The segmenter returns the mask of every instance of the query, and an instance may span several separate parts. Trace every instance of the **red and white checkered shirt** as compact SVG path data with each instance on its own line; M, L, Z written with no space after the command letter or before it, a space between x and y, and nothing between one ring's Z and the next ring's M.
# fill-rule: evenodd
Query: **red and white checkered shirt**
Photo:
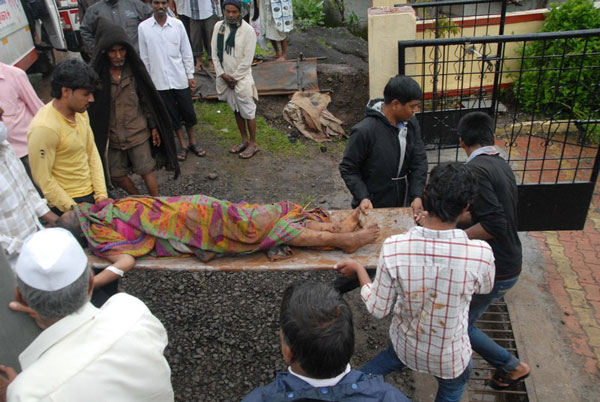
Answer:
M485 241L469 240L465 232L459 229L439 231L426 229L422 227L413 227L407 233L390 237L384 242L379 259L376 277L373 283L362 287L361 296L370 314L378 318L386 316L394 307L394 314L389 333L396 354L407 367L446 379L457 378L467 368L472 353L467 330L469 305L473 294L485 294L492 290L494 279L494 258L491 248Z

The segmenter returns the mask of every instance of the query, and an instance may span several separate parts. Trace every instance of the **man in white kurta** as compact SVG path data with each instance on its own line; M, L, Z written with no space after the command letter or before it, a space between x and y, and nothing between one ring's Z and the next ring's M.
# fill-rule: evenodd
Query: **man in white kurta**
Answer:
M51 228L37 232L25 242L16 265L17 283L17 300L29 306L31 315L37 317L36 322L45 329L19 357L23 371L13 379L14 373L0 365L0 371L8 375L10 382L7 391L7 402L60 401L112 402L139 401L165 402L174 400L170 377L170 369L163 353L167 343L167 333L160 322L138 298L122 293L113 296L99 309L88 302L94 280L85 254L73 236L63 228ZM7 381L0 376L0 391Z
M239 0L224 0L224 6L225 20L218 22L215 26L212 38L212 59L215 67L216 81L216 87L220 100L226 101L234 112L242 139L241 143L231 148L230 153L238 153L241 158L247 159L252 157L259 150L255 137L256 125L255 121L256 107L254 100L258 98L257 92L252 75L251 68L256 46L256 35L252 27L241 18L241 4Z

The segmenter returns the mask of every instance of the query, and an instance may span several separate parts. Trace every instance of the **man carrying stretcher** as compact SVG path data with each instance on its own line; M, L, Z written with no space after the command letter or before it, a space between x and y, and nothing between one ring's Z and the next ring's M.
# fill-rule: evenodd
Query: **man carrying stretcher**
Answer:
M270 258L279 259L287 257L290 253L284 245L304 247L334 247L350 254L363 246L376 240L380 230L377 225L360 228L359 221L360 209L356 209L342 221L332 222L324 211L317 209L308 211L296 204L286 201L270 204L233 203L203 195L188 195L169 197L129 197L117 200L106 200L96 204L82 203L62 215L56 225L70 230L79 239L86 239L91 250L95 254L108 259L113 264L95 276L95 286L101 286L119 278L135 265L135 258L147 255L157 257L174 257L193 254L206 263L216 256L246 254L262 250L267 251Z

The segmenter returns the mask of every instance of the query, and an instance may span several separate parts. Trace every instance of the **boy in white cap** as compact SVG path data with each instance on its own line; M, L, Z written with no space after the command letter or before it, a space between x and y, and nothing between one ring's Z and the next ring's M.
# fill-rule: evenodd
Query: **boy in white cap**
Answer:
M88 402L109 400L130 401L174 401L174 396L170 380L170 369L163 353L167 340L166 331L160 322L139 299L123 293L113 296L99 309L89 303L94 281L87 257L76 239L66 229L52 228L35 233L25 241L16 265L17 284L16 295L18 301L29 308L30 313L44 330L19 357L23 372L17 375L11 368L0 366L0 371L9 378L0 377L0 397L6 391L7 402L22 401L58 400L65 401L84 400Z

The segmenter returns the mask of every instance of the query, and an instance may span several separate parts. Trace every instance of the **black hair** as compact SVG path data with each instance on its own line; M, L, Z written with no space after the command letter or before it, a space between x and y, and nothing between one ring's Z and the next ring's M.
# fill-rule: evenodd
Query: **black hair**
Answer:
M62 88L69 88L73 90L80 89L88 89L92 90L97 87L99 80L97 73L87 64L77 59L67 59L57 65L52 73L51 88L51 95L53 98L60 99L62 95Z
M403 104L416 100L421 100L422 96L422 91L418 83L413 78L402 75L396 75L389 80L384 89L384 104L390 104L393 100L397 100Z
M455 222L464 208L473 203L477 190L477 182L474 175L465 164L456 162L437 165L432 170L428 182L423 193L423 197L424 209L444 222Z
M488 114L478 111L469 113L462 117L458 125L457 132L467 146L479 145L483 146L494 145L494 126L492 118Z
M84 249L87 247L87 241L79 223L79 220L77 214L74 210L68 210L60 216L56 222L56 226L67 230L71 233Z
M341 374L345 369L354 351L354 335L352 313L350 308L338 291L330 285L314 281L306 281L289 286L284 292L280 312L280 324L284 339L294 355L294 359L309 377L318 379L331 378Z

